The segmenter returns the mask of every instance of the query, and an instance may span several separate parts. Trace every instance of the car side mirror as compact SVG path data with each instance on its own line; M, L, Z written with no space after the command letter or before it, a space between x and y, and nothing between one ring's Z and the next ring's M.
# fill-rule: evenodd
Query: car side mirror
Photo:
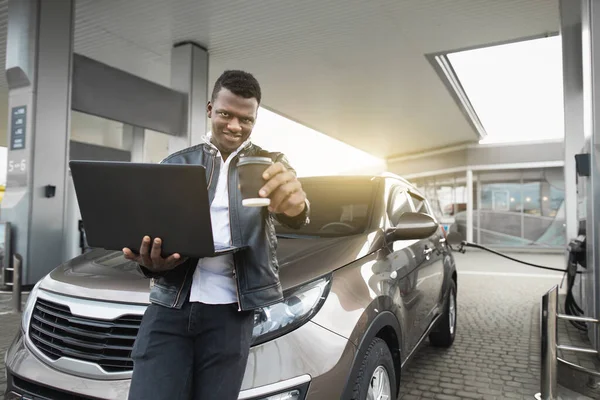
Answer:
M400 216L398 222L395 227L390 229L389 233L391 240L415 240L427 238L436 232L440 227L439 225L430 215L422 213L406 212Z

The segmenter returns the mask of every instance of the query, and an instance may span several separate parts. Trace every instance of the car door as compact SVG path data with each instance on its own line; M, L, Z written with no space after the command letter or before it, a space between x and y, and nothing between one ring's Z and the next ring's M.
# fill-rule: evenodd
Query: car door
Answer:
M393 296L402 310L403 318L403 324L402 328L405 332L406 345L411 349L415 346L422 333L422 328L423 323L420 319L423 312L421 311L423 294L417 284L419 280L419 264L423 258L418 256L420 240L393 240L389 239L388 245L390 253L388 257L392 279L394 287ZM405 186L395 185L390 189L387 211L389 227L395 227L403 213L412 212L414 208Z
M418 305L417 318L420 322L420 328L423 333L426 330L439 312L439 305L443 283L443 274L444 270L443 259L445 242L445 238L441 226L434 234L427 238L419 240L414 246L419 261L418 276L416 285L421 295L420 301ZM413 204L414 211L416 212L428 214L435 218L426 200L418 194L413 191L409 191L409 197Z

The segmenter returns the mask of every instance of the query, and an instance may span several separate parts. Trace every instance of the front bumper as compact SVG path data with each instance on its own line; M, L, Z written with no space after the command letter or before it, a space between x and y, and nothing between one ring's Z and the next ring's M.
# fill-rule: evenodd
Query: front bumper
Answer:
M61 400L100 399L95 397L82 396L35 383L13 375L7 371L7 381L8 385L5 400ZM310 377L306 375L288 381L284 381L271 385L267 388L257 388L242 392L239 398L241 400L276 400L280 399L299 400L305 400L310 382ZM259 394L266 389L270 391L268 397Z
M309 322L296 330L284 336L251 349L239 400L264 400L275 394L298 390L298 400L312 400L340 398L355 352L354 346L345 339L311 322ZM7 400L14 392L13 399L86 399L123 400L127 399L130 380L99 380L82 377L56 370L41 360L30 351L20 333L8 351L6 359L7 379Z

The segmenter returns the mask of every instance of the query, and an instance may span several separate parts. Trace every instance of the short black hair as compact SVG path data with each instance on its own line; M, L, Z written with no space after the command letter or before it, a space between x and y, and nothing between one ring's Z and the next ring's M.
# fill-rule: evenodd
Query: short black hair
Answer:
M225 70L217 80L214 86L211 99L214 102L219 91L224 87L236 95L246 98L256 98L259 105L261 102L261 89L259 83L253 75L247 72L239 70Z

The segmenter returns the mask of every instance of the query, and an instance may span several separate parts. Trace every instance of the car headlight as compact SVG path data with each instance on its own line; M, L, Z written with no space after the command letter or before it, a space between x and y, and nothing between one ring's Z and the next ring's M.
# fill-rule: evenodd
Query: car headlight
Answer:
M24 333L26 334L28 330L32 314L36 301L40 283L41 283L41 280L35 284L30 293L24 308L21 323L22 328Z
M285 293L283 301L267 307L256 310L254 317L253 344L256 345L290 332L302 325L312 317L320 308L327 296L329 289L331 280L328 276L317 280Z

